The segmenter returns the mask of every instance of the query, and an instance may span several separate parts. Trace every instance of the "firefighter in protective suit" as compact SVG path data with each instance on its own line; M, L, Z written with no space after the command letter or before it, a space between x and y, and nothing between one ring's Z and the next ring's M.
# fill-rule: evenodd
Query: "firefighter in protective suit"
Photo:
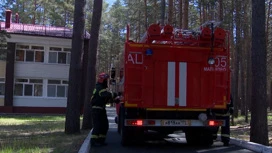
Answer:
M215 114L217 119L224 119L225 121L225 126L221 126L221 141L223 142L224 146L228 146L229 145L230 137L230 115L234 114L233 113L233 100L231 95L230 98L230 102L231 103L227 104L227 109L224 111L220 112L216 112Z
M106 108L105 108L107 103L114 103L112 102L118 103L120 102L119 97L116 93L112 93L108 91L107 92L109 74L104 73L100 73L98 77L98 80L92 96L91 99L91 110L93 123L93 127L91 139L91 145L94 146L101 146L106 145L105 141L107 132L109 127L108 119L107 116L106 112Z

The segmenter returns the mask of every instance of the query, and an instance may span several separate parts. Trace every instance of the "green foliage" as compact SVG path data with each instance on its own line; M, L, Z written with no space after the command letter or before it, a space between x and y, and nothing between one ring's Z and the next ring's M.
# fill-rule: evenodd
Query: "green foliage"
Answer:
M5 60L7 55L7 38L10 38L10 35L4 30L0 30L0 60Z
M46 25L57 26L71 26L73 23L74 0L64 0L66 1L58 0L17 0L14 4L12 0L7 0L5 5L4 6L12 10L13 14L18 13L19 15L19 23L30 24ZM5 12L2 12L3 17Z
M107 72L110 70L111 66L115 67L119 66L119 64L117 60L119 56L120 53L123 52L123 48L125 40L124 41L126 27L125 18L125 7L122 5L120 0L117 0L111 7L110 9L104 8L102 18L102 20L99 43L98 58L98 70L99 72L103 71ZM104 6L108 6L106 5L104 4Z

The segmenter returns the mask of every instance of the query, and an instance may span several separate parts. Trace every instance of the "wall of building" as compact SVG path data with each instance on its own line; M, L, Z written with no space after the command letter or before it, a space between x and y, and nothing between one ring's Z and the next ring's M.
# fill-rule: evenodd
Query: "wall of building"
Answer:
M0 97L0 106L4 106L4 97Z
M19 77L38 78L45 78L62 79L68 79L69 71L69 65L61 65L45 63L30 63L16 62L15 65L15 77Z
M67 99L65 98L54 98L38 97L14 97L14 103L13 101L14 106L32 107L66 107L67 105Z
M69 64L49 63L49 55L50 47L71 48L71 39L56 38L50 37L24 36L26 35L12 35L8 42L14 42L18 45L40 46L44 46L44 62L33 62L19 61L15 61L14 74L14 79L28 79L30 82L30 79L38 79L42 80L42 96L34 96L36 95L29 96L21 95L19 96L15 94L13 101L13 106L18 107L66 107L67 100L68 84L65 84L65 92L66 92L64 97L57 97L59 96L52 97L48 96L49 89L48 86L48 80L59 80L63 81L63 80L67 81L69 77ZM25 85L23 90L25 92ZM15 85L16 87L16 80Z

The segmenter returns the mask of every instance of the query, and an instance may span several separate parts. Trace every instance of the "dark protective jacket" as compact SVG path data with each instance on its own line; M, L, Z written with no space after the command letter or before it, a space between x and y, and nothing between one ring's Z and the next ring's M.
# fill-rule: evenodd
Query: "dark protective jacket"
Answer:
M230 98L230 103L227 104L226 107L227 105L226 109L216 109L212 111L214 112L216 116L229 116L233 114L233 108L234 110L233 106L234 107L232 96Z
M117 95L112 94L112 93L107 91L106 87L101 83L97 83L95 88L93 92L93 95L91 99L91 105L93 109L94 107L101 108L105 108L107 103L112 103L113 101L113 97L114 99Z

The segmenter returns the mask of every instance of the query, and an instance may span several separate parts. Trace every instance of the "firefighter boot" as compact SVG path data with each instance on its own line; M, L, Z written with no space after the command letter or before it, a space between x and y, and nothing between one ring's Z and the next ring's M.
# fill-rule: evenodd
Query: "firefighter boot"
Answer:
M98 141L98 143L103 146L106 146L108 144L105 142L105 138L101 137L103 138L99 138Z
M91 146L95 147L106 146L104 144L100 143L98 138L91 138L90 141Z
M229 146L229 142L223 142L224 147L225 146Z

